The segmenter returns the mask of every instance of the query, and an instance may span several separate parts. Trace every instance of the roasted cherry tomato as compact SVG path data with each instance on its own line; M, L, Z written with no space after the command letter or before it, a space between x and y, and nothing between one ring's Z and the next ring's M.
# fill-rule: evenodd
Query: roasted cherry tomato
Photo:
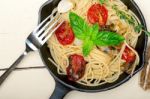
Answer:
M66 22L62 22L64 23L57 29L55 33L58 41L59 41L59 43L63 44L61 45L66 45L71 44L74 40L75 37L73 31L68 22L64 21Z
M72 81L76 81L83 77L83 76L85 72L86 65L86 61L84 60L83 56L75 54L73 56L72 54L69 58L69 65L66 70L67 72L68 79Z
M136 57L132 50L130 50L126 45L126 47L123 53L122 58L122 59L126 61L126 63L130 63L135 61L135 57Z
M98 22L100 26L102 26L106 25L107 20L108 16L108 11L104 5L96 4L95 4L91 6L88 11L87 17L89 21L89 22L93 24Z

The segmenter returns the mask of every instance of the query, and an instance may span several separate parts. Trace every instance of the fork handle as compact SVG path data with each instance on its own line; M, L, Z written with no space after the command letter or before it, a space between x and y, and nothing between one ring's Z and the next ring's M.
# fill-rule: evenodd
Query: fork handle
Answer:
M0 78L0 87L2 84L6 79L9 75L21 61L27 54L26 50L21 56L20 54L20 57L8 68L9 69L5 71Z

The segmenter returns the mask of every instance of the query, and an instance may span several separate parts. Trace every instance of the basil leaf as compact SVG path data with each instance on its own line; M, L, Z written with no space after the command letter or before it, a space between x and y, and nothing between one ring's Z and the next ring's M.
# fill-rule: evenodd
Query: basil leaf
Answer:
M91 50L92 50L94 45L93 41L92 41L88 39L86 40L85 40L83 44L83 48L82 51L84 56L90 55L89 54Z
M96 39L94 41L95 45L100 46L113 46L118 45L126 39L122 36L114 32L104 31L101 32L99 32Z
M91 36L91 40L95 40L97 36L97 35L99 32L99 25L98 24L94 24L92 27L91 33L92 31Z
M88 25L84 20L85 19L83 19L76 14L72 12L70 12L69 15L70 23L74 33L77 38L83 40L85 39L87 34L90 27Z
M103 31L99 32L99 25L97 24L92 25L94 26L89 26L87 22L86 24L86 21L76 14L72 12L70 12L69 15L70 23L72 28L75 35L78 39L83 40L83 46L82 51L84 56L90 55L89 54L90 52L95 45L100 46L111 46L118 45L122 42L124 41L124 37L118 34L113 32Z

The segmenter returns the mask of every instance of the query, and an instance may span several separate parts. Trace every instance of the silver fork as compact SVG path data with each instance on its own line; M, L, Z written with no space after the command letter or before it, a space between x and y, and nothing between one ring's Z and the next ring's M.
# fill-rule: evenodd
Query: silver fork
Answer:
M58 13L56 9L54 9L51 14L52 15L50 15L37 26L27 38L25 42L26 46L26 48L22 55L10 66L8 70L7 69L5 73L3 73L3 74L0 78L0 86L8 76L15 68L27 54L28 53L31 51L35 51L41 48L44 43L45 45L45 43L58 28L63 22L63 21L59 23L57 22L59 22L61 18L59 13Z

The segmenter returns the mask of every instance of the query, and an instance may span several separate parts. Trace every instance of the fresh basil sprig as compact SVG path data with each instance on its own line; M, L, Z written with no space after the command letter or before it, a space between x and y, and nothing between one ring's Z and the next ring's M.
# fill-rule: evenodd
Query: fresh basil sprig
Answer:
M118 45L122 42L124 41L124 37L114 32L104 31L99 31L99 26L100 25L96 24L92 26L89 26L86 22L86 21L76 14L72 12L70 12L69 15L70 23L74 33L77 38L83 41L83 47L82 51L84 56L90 55L89 54L91 50L92 50L94 46L113 46Z

